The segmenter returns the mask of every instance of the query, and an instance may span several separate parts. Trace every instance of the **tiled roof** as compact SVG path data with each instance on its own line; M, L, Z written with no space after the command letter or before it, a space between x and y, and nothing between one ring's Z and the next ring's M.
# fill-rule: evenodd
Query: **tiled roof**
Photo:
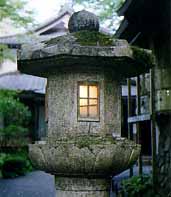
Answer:
M22 74L18 72L11 72L13 73L9 73L0 75L0 89L18 90L31 91L35 92L36 93L45 94L45 90L47 81L46 78L43 78L30 75L24 74Z
M66 14L70 15L71 16L74 11L73 9L66 7L61 10L59 12L57 16L53 17L46 21L37 28L35 30L34 28L34 32L38 32L45 27L49 26L56 23L58 21Z
M13 36L8 36L0 37L0 44L5 44L16 45L20 45L25 42L23 36L24 35L11 35Z
M49 26L50 28L50 25L56 22L61 18L67 13L70 15L72 14L73 10L70 9L66 7L65 9L61 10L61 11L57 17L52 18L43 24L39 27L35 29L31 32L34 32L31 34L27 33L23 34L19 34L10 36L6 36L0 37L0 44L5 44L15 46L19 46L22 44L33 42L38 41L36 40L42 41L47 40L50 38L56 37L59 36L66 34L67 31L62 23L59 20L59 24L58 24L55 26L56 30L55 32L50 32L49 35L41 35L41 36L36 33L41 29L42 29L46 26ZM62 30L64 31L61 31Z

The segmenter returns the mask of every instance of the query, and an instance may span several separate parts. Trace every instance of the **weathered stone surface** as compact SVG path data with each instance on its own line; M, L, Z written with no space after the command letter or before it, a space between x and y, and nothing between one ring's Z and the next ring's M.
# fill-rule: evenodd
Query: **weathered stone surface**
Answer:
M57 189L56 197L60 196L61 197L109 197L109 191L63 191L59 190L59 192Z
M85 10L81 10L83 11L76 12L71 16L69 20L68 25L69 32L75 32L83 30L95 31L99 31L99 20L97 16L92 13Z
M56 174L64 176L91 177L110 177L111 174L116 174L126 169L136 161L138 157L140 150L140 146L132 142L125 139L123 140L115 139L115 140L110 137L91 136L87 136L88 140L85 144L86 136L75 136L75 138L67 137L60 140L52 138L48 138L46 145L34 144L29 146L30 157L33 163L37 168Z
M93 71L91 68L87 72L87 67L86 70L74 71L66 71L64 70L53 75L49 76L49 80L47 90L49 110L48 111L48 135L52 136L59 136L67 134L76 133L82 133L86 134L97 133L103 133L110 134L114 133L120 136L121 128L121 111L120 104L121 106L120 90L121 92L118 82L113 80L110 75L100 70ZM82 81L98 82L100 88L99 93L100 118L99 121L78 121L77 106L78 82Z
M78 33L78 32L54 38L46 42L34 45L35 44L21 48L23 49L18 53L18 67L20 71L30 74L47 77L47 70L51 71L50 70L68 66L83 65L87 65L87 56L90 60L90 66L96 65L101 68L108 67L112 69L112 71L121 76L128 77L135 76L148 70L150 66L138 61L133 55L133 51L129 45L127 41L123 40L113 39L112 37L100 34L97 34L97 32L86 32Z
M37 59L49 57L56 55L67 55L92 56L96 56L117 57L122 57L126 56L128 57L132 57L132 51L127 42L128 41L122 40L113 40L113 43L109 46L99 46L97 42L96 45L90 47L88 43L87 46L82 46L75 34L66 34L68 35L58 37L49 41L46 42L41 45L37 45L37 49L34 45L32 47L31 44L28 50L28 47L21 50L19 54L19 58L20 60L29 59ZM91 32L90 35L91 37Z
M75 178L57 177L56 178L56 188L57 192L56 196L59 197L81 197L109 197L110 180L101 179L97 179Z

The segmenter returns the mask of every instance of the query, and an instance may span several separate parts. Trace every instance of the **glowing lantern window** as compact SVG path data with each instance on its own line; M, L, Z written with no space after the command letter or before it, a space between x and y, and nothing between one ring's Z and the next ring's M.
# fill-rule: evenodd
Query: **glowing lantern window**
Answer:
M99 119L99 88L97 84L93 83L79 83L78 90L79 91L78 98L78 115L79 119L86 119L95 120Z

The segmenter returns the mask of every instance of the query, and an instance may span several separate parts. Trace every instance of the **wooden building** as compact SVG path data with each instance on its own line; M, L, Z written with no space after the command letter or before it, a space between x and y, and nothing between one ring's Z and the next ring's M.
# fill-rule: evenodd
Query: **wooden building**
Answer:
M169 196L171 193L171 188L170 184L171 180L171 168L170 164L171 162L170 158L171 152L171 87L171 27L171 1L167 0L163 1L157 0L126 0L124 4L117 13L125 17L116 33L116 37L126 39L133 45L138 46L152 50L155 56L156 60L154 68L150 71L152 87L149 93L153 97L148 100L146 97L145 102L150 104L151 108L149 110L151 117L152 122L151 127L152 142L153 168L153 177L154 183L158 182L158 193L162 196ZM147 85L149 85L147 78L147 74L142 81L147 82ZM159 131L158 140L157 142L156 129L157 127Z

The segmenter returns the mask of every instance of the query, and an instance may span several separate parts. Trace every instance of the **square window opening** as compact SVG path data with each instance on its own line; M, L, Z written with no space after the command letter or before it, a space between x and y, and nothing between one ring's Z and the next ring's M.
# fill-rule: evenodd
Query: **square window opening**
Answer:
M78 83L78 120L83 121L99 121L99 87L98 83L86 82L82 82Z

